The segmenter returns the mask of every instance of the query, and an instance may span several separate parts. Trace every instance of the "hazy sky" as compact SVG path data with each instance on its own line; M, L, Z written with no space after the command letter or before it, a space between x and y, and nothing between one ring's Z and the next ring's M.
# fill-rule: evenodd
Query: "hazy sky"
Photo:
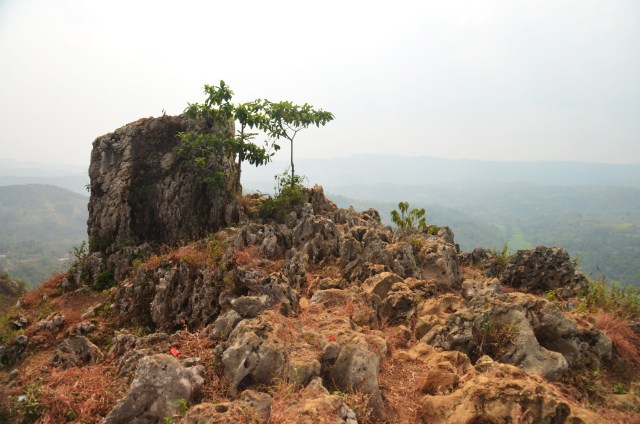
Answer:
M327 157L369 153L505 160L569 160L630 163L640 163L640 4L637 0L369 1L272 1L0 0L0 158L88 165L91 143L96 137L142 117L181 113L188 101L203 101L202 85L224 79L235 92L238 102L260 98L306 102L333 112L337 119L326 127L301 133L296 141L296 157Z

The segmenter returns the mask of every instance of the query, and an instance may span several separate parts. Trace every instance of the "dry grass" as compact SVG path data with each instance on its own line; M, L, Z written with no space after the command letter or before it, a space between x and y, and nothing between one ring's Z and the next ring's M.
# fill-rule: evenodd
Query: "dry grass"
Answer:
M70 276L68 273L61 273L55 275L50 279L41 284L37 289L28 292L22 297L21 301L25 308L30 308L39 303L45 298L50 298L58 296L62 293L59 286L62 280Z
M640 338L629 326L627 321L620 318L614 312L605 312L601 311L595 314L595 327L607 335L611 340L613 345L614 351L623 363L636 369L640 366Z
M272 386L268 388L268 391L272 397L273 401L269 423L277 424L289 422L287 418L286 409L291 406L299 403L302 399L302 395L301 391L302 387L284 382L283 380L276 380Z
M418 361L407 361L389 360L383 361L379 375L379 384L382 394L382 396L387 408L387 421L393 423L415 423L420 422L418 414L419 411L420 399L423 395L420 390L423 382L426 377L427 370L424 364Z
M44 424L53 424L68 421L92 423L99 421L101 416L105 416L115 404L125 393L127 388L124 382L114 377L115 371L112 367L98 365L79 368L70 368L66 370L59 370L55 369L47 376L40 389L40 402L46 406L40 422Z

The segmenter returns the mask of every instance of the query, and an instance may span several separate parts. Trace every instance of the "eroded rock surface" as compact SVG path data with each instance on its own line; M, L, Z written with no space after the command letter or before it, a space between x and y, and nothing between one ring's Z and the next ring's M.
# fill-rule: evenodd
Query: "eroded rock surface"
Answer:
M181 412L181 402L199 401L203 379L201 375L203 368L199 366L188 368L183 367L178 360L171 356L162 354L158 354L141 359L134 379L127 394L120 400L107 417L102 420L100 424L160 423L165 422L165 417L172 419L179 419Z

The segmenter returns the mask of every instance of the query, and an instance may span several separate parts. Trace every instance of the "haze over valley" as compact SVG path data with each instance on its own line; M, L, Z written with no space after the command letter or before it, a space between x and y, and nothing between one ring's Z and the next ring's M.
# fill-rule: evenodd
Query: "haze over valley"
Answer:
M391 224L390 211L396 208L399 201L408 201L412 207L426 208L428 223L451 227L462 250L469 251L479 246L500 250L508 240L510 251L544 245L566 247L586 274L593 278L603 277L626 284L639 284L640 264L636 259L640 251L640 165L601 164L573 162L497 162L375 155L360 155L329 159L300 159L298 171L307 176L306 185L321 184L331 199L340 207L354 206L358 210L376 207L385 223ZM4 160L0 176L0 268L34 286L67 263L61 260L86 239L87 191L88 177L81 167L60 166ZM243 174L243 190L273 193L274 175L287 168L284 162L276 161L262 168L245 167Z

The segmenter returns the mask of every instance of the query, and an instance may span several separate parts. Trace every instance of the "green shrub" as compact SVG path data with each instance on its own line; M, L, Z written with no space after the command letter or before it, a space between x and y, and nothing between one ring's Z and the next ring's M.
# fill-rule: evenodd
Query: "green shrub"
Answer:
M504 245L500 252L496 252L496 263L499 273L502 273L506 268L510 259L511 255L509 252L509 241L507 240Z
M594 312L600 310L607 312L612 312L621 318L632 320L636 320L640 319L640 288L632 286L621 287L610 283L605 278L597 280L589 280L586 293L579 299L578 310L582 312Z
M92 286L94 290L99 291L107 290L114 286L115 282L113 274L111 271L106 271L97 275Z
M415 228L428 230L425 217L426 211L424 208L420 209L416 208L409 210L409 202L399 202L398 206L400 213L396 210L391 211L391 218L394 224L396 224L398 228Z
M286 172L275 176L276 183L275 192L275 196L268 196L262 203L258 211L258 217L264 219L273 219L279 222L284 222L289 214L299 206L307 201L307 197L303 190L302 183L305 178L304 176L295 175L293 178Z

